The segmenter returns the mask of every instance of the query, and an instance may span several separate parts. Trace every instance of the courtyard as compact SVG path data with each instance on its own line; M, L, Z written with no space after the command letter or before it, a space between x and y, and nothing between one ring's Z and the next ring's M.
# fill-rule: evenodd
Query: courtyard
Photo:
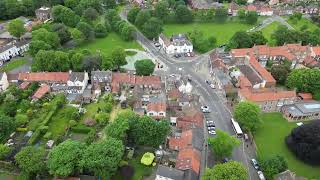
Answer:
M256 132L255 136L255 140L257 147L257 153L259 158L266 158L273 155L281 155L287 160L289 169L294 172L299 176L303 176L311 179L312 178L316 179L320 177L320 167L315 167L308 165L304 163L298 159L290 152L285 143L285 137L290 133L293 128L297 127L296 122L289 122L281 116L283 115L279 113L264 113L261 117L263 123L261 128Z

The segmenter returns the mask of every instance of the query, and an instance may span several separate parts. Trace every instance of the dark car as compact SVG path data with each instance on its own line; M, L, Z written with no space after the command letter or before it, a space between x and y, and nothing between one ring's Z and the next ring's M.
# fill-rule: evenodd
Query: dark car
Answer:
M230 162L229 158L225 157L222 161L224 162L222 163L227 163L229 160Z
M259 170L259 166L257 160L255 159L251 159L251 162L253 166L256 170Z
M176 58L180 58L182 56L179 54L175 54L174 57Z

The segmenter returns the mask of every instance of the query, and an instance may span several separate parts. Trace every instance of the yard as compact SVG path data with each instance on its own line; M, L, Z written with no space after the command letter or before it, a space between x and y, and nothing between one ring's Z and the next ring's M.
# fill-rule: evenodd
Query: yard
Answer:
M20 59L15 59L9 62L4 64L5 65L1 67L0 70L2 72L7 72L12 70L23 65L27 63L27 60L24 58L18 58Z
M300 30L302 26L306 25L308 27L307 30L312 31L313 31L317 29L319 29L319 27L310 20L305 18L300 18L302 19L296 22L293 21L288 19L287 22L291 25L297 30Z
M83 45L78 48L78 49L82 50L83 49L87 49L93 52L101 52L106 55L109 55L112 51L113 50L118 47L121 47L125 49L136 49L143 50L143 48L135 41L130 41L128 42L121 39L116 33L112 32L113 33L109 33L107 37L103 38L98 38L91 42L83 44Z
M284 119L280 113L266 113L262 115L263 124L261 128L257 132L255 136L255 141L257 145L257 152L259 157L262 158L268 157L272 155L280 155L284 156L288 163L289 169L294 172L299 176L303 176L309 178L320 178L320 167L315 167L305 164L299 160L290 152L285 143L285 137L290 133L293 128L298 126L294 122L290 123L285 119Z
M210 36L214 36L217 40L217 45L225 44L228 43L229 39L233 36L235 32L240 31L245 31L253 27L253 25L247 25L249 24L240 23L239 21L233 20L235 21L228 21L225 23L217 23L213 22L209 23L201 23L179 24L168 24L164 25L164 34L168 37L175 34L191 32L193 30L199 30L203 32L205 36L209 37Z

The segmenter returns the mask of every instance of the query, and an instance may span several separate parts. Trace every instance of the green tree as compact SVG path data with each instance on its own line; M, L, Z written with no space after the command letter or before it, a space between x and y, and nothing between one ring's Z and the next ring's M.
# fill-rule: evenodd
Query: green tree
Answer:
M135 62L134 67L135 65L136 72L138 75L147 76L152 75L154 71L155 65L152 60L148 59L142 59L144 60L139 60Z
M48 51L40 50L36 55L34 61L34 62L32 65L32 70L37 71L49 71L53 72L60 71L65 71L69 70L70 66L69 61L69 57L67 53L60 51Z
M85 38L86 39L88 40L93 39L95 34L94 33L94 29L91 27L92 26L84 22L79 22L76 27L78 30L82 32Z
M142 31L146 37L150 39L159 37L159 36L163 29L163 25L162 21L156 18L153 17L151 18L143 25L142 30Z
M104 112L100 112L96 114L95 115L95 120L101 125L106 125L108 123L110 116L108 113Z
M78 0L64 0L64 5L67 7L71 9L75 8L78 4Z
M159 19L163 20L168 16L169 12L169 5L167 1L162 1L158 2L155 6L154 13L155 17L157 17Z
M178 5L175 12L176 14L176 20L181 23L185 23L192 22L193 19L192 12L186 5Z
M48 50L52 49L51 46L43 41L35 40L33 40L30 42L29 51L32 56L34 56L41 50Z
M2 144L0 144L0 160L3 160L11 153L12 149L6 145Z
M247 2L247 0L235 0L235 2L239 5L245 5Z
M263 172L267 179L273 179L274 175L275 175L284 171L287 170L288 166L287 162L286 161L283 156L275 155L277 156L272 156L266 159L261 160L260 162L260 166Z
M103 2L107 9L112 9L116 7L116 1L114 0L103 0Z
M230 161L228 162L223 164L219 164L215 165L212 169L206 169L206 170L203 177L201 178L204 180L247 180L248 178L248 173L246 169L241 163L234 161Z
M252 40L249 34L243 31L238 31L233 35L229 41L228 45L227 46L228 49L232 49L245 48L250 48L254 45Z
M77 29L75 28L70 30L71 38L73 39L77 46L78 45L79 45L84 42L85 38L84 34L80 31Z
M42 173L46 170L45 157L46 154L43 148L38 148L31 146L25 146L27 147L23 147L20 152L15 155L15 160L19 167L20 168L25 172L30 175L34 175Z
M272 76L276 79L277 83L284 85L290 72L290 67L289 67L285 65L279 64L281 65L276 65L272 66L271 71Z
M52 149L49 154L47 164L50 174L61 177L66 177L80 170L80 161L86 148L84 144L77 141L67 140Z
M25 34L26 30L24 27L24 22L22 20L18 19L13 19L15 20L10 21L8 25L8 32L13 36L17 38L19 38L23 35Z
M114 49L111 54L111 57L113 61L113 63L117 68L119 71L121 67L122 66L127 64L126 58L126 54L123 48L117 47L119 48Z
M292 89L294 89L294 88L299 92L308 92L313 93L317 92L320 88L320 84L318 83L316 83L320 81L320 70L318 69L294 69L289 75L286 82L286 86Z
M16 126L13 118L9 117L5 115L1 114L0 117L0 142L2 142L14 131ZM6 103L6 106L12 106L12 104L8 103ZM5 112L5 114L8 114L8 112Z
M107 138L107 139L100 141L101 142L91 144L84 152L80 163L83 168L89 171L94 173L95 176L100 176L104 179L110 179L114 173L115 173L122 158L124 151L124 147L121 141L113 138Z
M258 17L258 15L256 11L248 11L246 14L246 19L245 17L246 23L250 24L254 24L257 23Z
M68 32L68 27L61 23L57 23L53 24L51 28L53 32L56 32L60 40L60 44L63 44L71 40L71 35L69 31Z
M133 24L134 24L137 16L140 11L140 8L136 7L135 7L131 9L130 9L127 15L127 17L128 21L132 23Z
M253 44L258 45L262 45L266 44L268 40L264 37L262 32L260 31L254 31L256 32L249 33L249 35L251 39Z
M94 29L95 33L95 36L98 38L106 37L107 35L107 30L104 24L100 23L99 23L97 24L96 24Z
M60 39L57 33L53 32L51 32L43 28L41 28L32 32L32 42L35 41L42 41L51 47L51 48L55 49L59 47L60 45Z
M198 52L204 53L214 48L216 44L216 38L212 36L208 38L205 37L202 31L200 31L196 29L192 30L194 31L188 33L188 36L190 40L191 40L194 47Z
M242 128L253 133L255 133L255 132L261 124L260 113L261 111L258 105L252 102L242 101L244 102L241 102L235 107L234 116L237 121L238 121Z
M209 137L208 142L208 143L213 151L215 156L221 159L225 157L227 157L231 156L232 152L235 147L240 145L240 140L233 136L231 136L225 132L221 131L222 130L217 130L217 134L215 138L213 138Z
M150 117L146 116L141 117L137 119L138 118L130 119L129 122L129 133L128 137L132 138L132 139L136 144L157 147L164 142L167 135L170 129L168 121L164 120L156 121ZM157 131L154 130L157 129Z
M90 21L94 21L92 20L98 19L96 18L100 15L99 14L96 9L95 9L91 7L90 7L85 10L84 11L82 16L87 20Z
M220 23L222 23L226 21L228 17L228 13L227 9L223 8L218 8L217 10L216 8L215 16L215 20Z
M15 122L18 127L26 124L27 123L29 118L28 117L26 114L16 114L15 118Z
M129 129L129 122L128 120L129 118L130 117L119 114L118 114L116 118L113 122L108 124L105 129L106 134L108 137L117 138L115 139L123 140L125 138L127 130ZM123 112L122 114L124 114Z
M141 10L137 15L135 20L135 24L138 28L142 28L145 23L151 18L151 14L149 10Z
M245 20L246 18L246 11L243 9L239 9L241 10L238 10L237 14L240 20Z
M75 14L75 12L70 9L66 7L61 5L57 5L52 8L52 16L54 21L57 22L61 22L68 26L73 27L75 27L80 20L80 18L79 16Z

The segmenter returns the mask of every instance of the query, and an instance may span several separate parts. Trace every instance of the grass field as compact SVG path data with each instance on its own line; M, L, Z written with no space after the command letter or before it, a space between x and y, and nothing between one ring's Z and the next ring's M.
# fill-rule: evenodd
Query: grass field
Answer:
M27 60L23 58L18 58L20 59L15 59L9 62L4 64L4 66L0 68L0 71L3 72L7 72L12 70L23 65L27 63Z
M210 23L200 23L180 24L168 24L164 25L164 34L168 37L175 34L181 33L185 33L190 32L195 29L199 30L203 32L205 36L209 37L210 36L214 36L217 40L217 45L226 44L229 40L234 34L235 32L240 31L245 31L253 27L253 25L244 24L237 21L227 21L226 23L222 23L222 24L212 22Z
M268 43L272 45L273 43L271 39L271 36L273 32L277 29L279 25L280 25L282 24L276 21L275 21L273 22L261 30L264 36L268 41Z
M303 18L300 20L296 22L298 23L295 23L292 21L288 19L287 22L291 25L297 30L300 30L301 27L305 25L307 25L308 29L306 30L313 31L318 28L319 30L319 27L310 20L306 19L307 18Z
M113 32L109 34L108 35L107 37L98 39L98 38L91 42L84 44L77 49L87 49L93 52L100 52L106 55L109 55L112 51L113 50L118 47L121 47L125 49L138 49L143 50L141 46L135 41L132 41L128 42L121 39L116 33Z
M299 160L290 152L285 143L285 137L290 133L293 128L298 126L294 122L290 123L285 119L284 119L280 113L267 113L262 115L263 124L261 128L257 132L255 136L255 141L257 145L257 151L259 158L265 158L274 155L280 155L286 158L290 170L294 172L299 176L303 176L309 178L314 178L318 179L320 176L320 167L314 167L306 164Z

